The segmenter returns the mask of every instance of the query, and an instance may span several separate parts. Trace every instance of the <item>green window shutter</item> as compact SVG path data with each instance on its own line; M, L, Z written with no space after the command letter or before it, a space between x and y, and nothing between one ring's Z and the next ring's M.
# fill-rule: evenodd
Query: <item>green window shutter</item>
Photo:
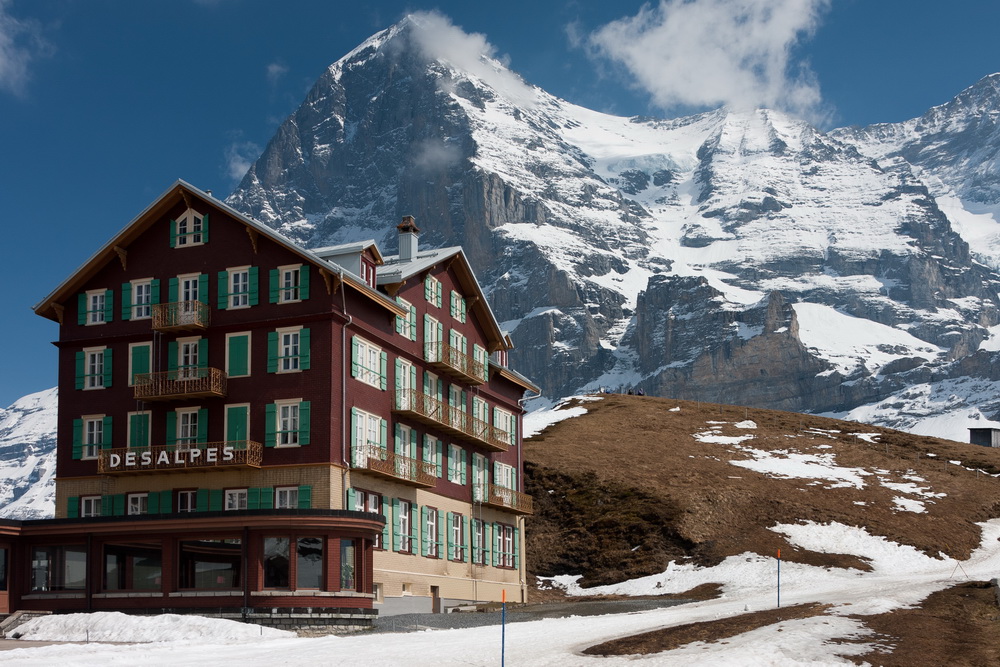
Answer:
M112 386L112 348L106 348L103 352L103 386L107 388Z
M426 301L431 302L433 295L433 290L431 280L432 280L430 275L426 275L424 282L424 297Z
M457 316L456 300L457 294L453 289L450 293L450 314L453 318Z
M228 306L228 301L229 295L228 291L229 285L229 276L228 271L219 271L217 275L217 307L221 310L226 310Z
M75 389L83 389L85 385L85 379L86 367L85 354L82 350L75 353Z
M113 516L113 496L102 495L101 500L101 516Z
M352 347L351 366L351 377L358 377L360 371L359 354L359 342L356 336L352 336L351 343Z
M442 475L443 443L439 438L436 442L436 474L439 479Z
M160 304L160 279L153 279L151 282L151 304Z
M195 510L201 512L208 511L209 507L209 489L198 489L196 495L196 503Z
M67 518L79 518L80 497L76 496L67 497Z
M274 509L274 491L273 487L264 487L260 489L260 509Z
M447 471L447 475L448 481L452 481L454 477L455 466L456 462L453 455L454 451L451 447L449 447L448 456Z
M165 440L167 445L171 446L176 444L177 434L176 426L177 416L176 411L170 411L166 413L166 436Z
M352 467L356 467L358 464L359 452L362 443L358 443L357 435L358 417L356 408L352 407L351 412L351 463Z
M280 282L279 272L276 268L269 271L269 302L273 304L278 302L280 287L279 280Z
M208 338L201 338L198 342L198 368L204 369L208 367Z
M131 283L123 283L121 287L122 298L121 301L121 319L127 321L131 319L132 299L132 287Z
M208 511L223 511L223 491L220 489L213 489L209 491Z
M384 391L387 387L387 353L383 350L380 354L380 389Z
M387 421L384 419L380 419L380 440L379 445L384 455L387 449Z
M301 401L299 404L299 418L298 441L300 445L309 445L311 441L310 426L310 411L311 403L308 401Z
M485 550L483 561L486 565L491 563L492 543L492 525L488 522L483 521L484 541L484 552Z
M170 220L169 239L169 244L171 248L176 248L177 230L177 225L176 220Z
M259 304L259 275L258 267L254 266L250 266L248 277L249 279L249 305L254 306Z
M409 553L417 553L416 545L418 544L419 529L418 522L418 518L415 504L411 504L410 517L410 548Z
M493 524L492 537L492 565L496 567L499 563L500 549L500 528L499 524Z
M226 418L227 422L226 442L238 442L248 440L247 426L249 406L242 405L240 406L231 406L227 407Z
M83 433L83 419L73 419L72 459L77 460L82 459Z
M275 447L277 439L276 428L276 422L277 406L273 403L265 405L265 447Z
M131 380L131 384L135 384L137 375L142 374L146 374L150 372L151 352L151 345L136 345L131 348L132 357L131 362L132 375Z
M401 433L401 426L398 422L394 424L394 447L393 452L398 456L402 456Z
M209 278L208 274L200 274L199 277L199 289L198 287L199 302L209 304L208 278Z
M104 321L109 322L113 321L113 315L114 311L113 304L113 290L105 290L104 317Z
M268 344L267 373L273 373L277 372L278 366L278 334L276 331L268 332Z
M447 556L448 560L455 560L455 545L452 538L452 532L451 527L453 519L453 512L447 512L447 528L446 532L447 546Z
M463 515L462 520L463 529L462 536L463 542L462 547L463 562L469 562L470 558L470 547L469 517Z
M247 509L260 509L260 495L261 489L257 487L248 488L247 497Z
M467 482L468 452L462 448L460 456L460 483L464 486Z
M442 307L442 283L439 281L435 281L434 285L435 287L435 307Z
M389 537L390 523L389 501L387 497L383 496L382 499L382 516L385 520L382 531L382 540L381 544L383 549L387 549Z
M229 349L227 374L230 376L244 376L249 374L249 336L245 335L231 336L228 339Z
M409 312L408 317L410 326L409 329L410 329L409 334L411 341L416 341L417 331L417 326L416 307L411 304L409 308Z
M310 366L310 329L304 328L299 331L300 338L299 343L299 366L300 370L309 370Z
M169 341L167 345L167 367L168 371L176 370L178 365L178 343L175 341Z
M80 293L77 300L78 306L78 325L84 325L87 323L88 309L89 305L86 293Z
M175 511L173 506L172 491L170 490L164 490L159 493L159 512L162 514L169 514Z
M395 360L394 377L394 381L395 389L398 393L402 387L402 359L398 356Z
M427 532L427 518L428 508L425 506L420 506L420 533L421 537L420 542L420 555L427 557L428 545L429 540Z
M298 486L298 509L311 509L312 505L311 496L312 487L308 485Z
M392 534L392 550L398 552L400 548L400 522L399 518L400 514L399 507L399 502L398 498L392 498L392 504L393 518L392 523L393 527Z
M209 215L206 213L202 218L202 243L209 243Z
M302 265L300 269L299 299L303 300L307 300L309 296L310 278L309 265Z
M197 436L199 444L208 442L208 409L204 408L198 410Z
M519 538L519 529L514 528L513 535L513 563L515 568L519 568L520 551Z
M129 415L129 429L128 442L132 447L144 445L146 440L142 440L141 437L144 425L143 423L144 419L148 415L138 414Z
M105 416L102 420L102 434L101 449L112 449L113 422L113 418L110 416Z
M403 318L399 316L395 316L395 333L402 334L403 322Z
M421 449L421 461L428 463L432 463L432 451L431 440L430 435L424 434L423 439L423 445Z
M417 371L415 365L410 365L409 370L410 387L414 389L417 385Z
M178 278L174 277L169 279L168 284L168 303L174 303L178 302L179 283Z
M147 514L160 514L160 494L155 492L147 494Z
M125 494L116 494L112 496L113 510L112 514L115 516L123 516L125 513Z
M347 497L347 505L344 509L353 511L357 510L356 496L357 496L355 489L351 488L348 488L346 493Z
M443 324L440 322L435 323L436 331L436 341L443 341Z
M446 530L445 521L445 514L443 510L437 510L437 534L435 542L437 550L438 556L441 557L443 548L445 543L445 534Z
M430 316L425 313L424 316L424 358L430 361L434 361L434 351L432 344L432 322Z

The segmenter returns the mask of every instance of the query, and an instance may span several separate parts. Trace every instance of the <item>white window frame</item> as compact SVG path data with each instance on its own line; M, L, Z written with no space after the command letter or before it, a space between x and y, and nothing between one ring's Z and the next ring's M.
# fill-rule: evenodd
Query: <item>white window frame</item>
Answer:
M278 289L278 303L295 303L301 301L301 288L302 264L277 266L279 284Z
M366 457L374 457L377 459L381 459L381 450L386 448L387 444L381 440L381 424L382 418L375 414L358 409L356 409L357 419L356 427L355 442L361 441L363 447L363 451Z
M465 560L465 551L466 547L464 537L464 516L460 513L455 512L450 514L450 524L447 528L450 536L454 557L452 560L457 562Z
M130 448L137 447L147 447L151 446L152 428L152 411L146 410L144 411L136 411L128 412L126 416L126 446ZM132 436L131 419L133 415L147 415L149 419L148 422L149 427L147 430L147 441L144 443L136 443L132 441Z
M129 493L126 497L126 515L141 515L148 514L148 493Z
M250 420L251 414L250 403L239 403L237 404L225 404L223 408L224 416L224 429L223 433L226 438L228 437L230 430L230 408L247 407L246 416L245 430L247 434L247 438L249 441L250 427Z
M91 390L104 389L104 354L107 349L106 345L101 347L84 348L84 390ZM93 370L97 371L92 373Z
M381 359L382 349L359 336L356 337L358 352L358 361L359 371L356 379L376 388L381 388Z
M96 517L102 516L102 497L99 495L93 495L89 496L80 496L79 515L81 518Z
M224 511L230 511L246 510L248 506L248 488L235 488L224 490Z
M499 551L497 555L497 562L499 567L514 568L514 527L511 525L499 523L494 527L499 529L499 534L497 540Z
M274 497L274 509L298 509L298 500L299 486L283 486L275 488Z
M361 266L364 280L371 288L376 289L377 273L376 265L372 261L362 257L361 260Z
M86 326L105 324L107 322L105 318L106 298L107 289L103 289L89 290L86 293L86 302L87 306L86 321Z
M485 524L483 520L473 518L470 525L471 534L471 558L472 564L483 565L487 565L487 550Z
M203 245L204 220L204 216L190 207L184 213L175 219L175 248Z
M428 539L426 550L426 557L440 558L437 541L438 533L438 509L431 507L427 507L425 511L425 525L424 529Z
M514 467L508 464L497 462L494 465L494 478L493 485L506 489L515 490L514 473Z
M301 428L300 413L301 399L288 399L275 401L275 412L275 447L299 447L299 432ZM282 427L288 425L294 425L294 428L286 429Z
M301 372L300 362L302 350L301 343L301 334L302 326L278 328L277 331L278 341L277 345L278 363L277 373L296 373ZM294 337L294 341L290 338L286 344L285 336ZM294 355L290 354L292 350L296 351Z
M250 265L247 266L227 268L227 289L228 293L227 302L227 309L232 310L250 308ZM240 276L244 277L242 281L236 280ZM242 291L237 291L238 286L242 286Z
M177 512L182 513L197 512L197 490L181 490L176 492L177 500Z
M86 415L82 417L83 430L81 441L82 445L81 454L81 460L90 460L97 459L103 444L105 435L103 425L103 421L106 415L101 414L99 415Z
M399 541L400 553L413 553L413 546L411 536L411 525L413 504L410 500L399 499L398 504L399 514L396 518L399 535Z
M225 363L225 368L227 372L227 378L249 377L252 373L252 331L242 331L240 332L232 332L226 334ZM230 337L247 336L247 373L244 375L232 375L228 373L231 366L230 361Z
M513 436L515 421L515 417L513 413L502 408L494 407L494 426L505 433L508 441L513 445Z
M152 296L152 278L130 280L131 288L131 308L130 319L134 320L151 319ZM140 301L140 293L145 290L145 299Z
M201 336L177 338L177 356L176 363L177 373L176 380L182 380L198 379L200 375L199 360Z
M425 285L430 285L430 287L425 287L425 290L431 293L431 297L427 299L427 302L435 307L440 308L442 307L443 293L443 288L440 280L433 276L428 275L425 279Z
M446 472L447 481L461 485L461 471L460 467L462 459L461 454L463 450L460 446L450 443L448 446L448 468Z
M182 303L189 302L201 302L206 295L202 295L200 292L201 273L191 273L189 274L182 274L177 276L177 300Z
M187 407L176 409L176 422L175 445L178 450L182 451L186 451L192 448L198 441L198 422L200 407Z
M381 515L383 510L382 505L382 495L378 493L361 489L355 489L355 511L365 511ZM377 531L373 545L377 549L384 548L382 542L382 531ZM390 517L384 517L388 521Z
M418 437L418 432L410 426L399 424L400 444L400 455L415 460L417 459Z
M415 333L415 321L411 321L411 314L413 311L413 305L409 302L401 298L397 298L397 303L407 311L407 314L399 319L401 323L399 334L407 339L414 339Z

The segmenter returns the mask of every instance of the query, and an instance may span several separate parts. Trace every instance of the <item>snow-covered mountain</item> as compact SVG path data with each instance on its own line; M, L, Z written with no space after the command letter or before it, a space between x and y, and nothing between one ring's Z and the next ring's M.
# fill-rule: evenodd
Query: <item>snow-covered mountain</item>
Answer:
M573 105L524 82L497 61L444 47L425 17L410 17L369 39L326 70L301 105L285 122L230 198L228 203L311 246L375 237L392 250L394 222L403 214L416 214L426 245L464 244L500 320L518 345L511 362L555 397L604 386L637 386L649 393L701 400L840 414L881 403L924 415L895 423L891 407L869 413L881 423L913 428L927 415L962 412L961 426L952 425L949 437L964 438L964 423L1000 413L991 379L998 314L999 257L978 243L985 233L1000 237L1000 228L990 214L1000 192L996 184L998 77L990 77L923 117L906 123L824 133L802 121L772 110L741 112L723 109L671 121L610 116ZM979 378L976 391L954 387L965 378ZM955 400L928 401L943 390Z
M54 490L57 404L57 390L54 388L25 396L6 409L0 409L0 517L11 519L50 518L54 512Z

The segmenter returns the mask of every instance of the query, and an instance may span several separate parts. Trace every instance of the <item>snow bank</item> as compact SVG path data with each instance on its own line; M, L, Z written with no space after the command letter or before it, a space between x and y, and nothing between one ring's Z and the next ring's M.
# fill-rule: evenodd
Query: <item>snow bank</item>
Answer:
M19 639L49 641L138 642L193 641L208 639L218 642L246 642L297 636L293 632L230 620L189 615L166 614L153 616L137 616L114 612L88 613L53 615L31 619L17 628Z

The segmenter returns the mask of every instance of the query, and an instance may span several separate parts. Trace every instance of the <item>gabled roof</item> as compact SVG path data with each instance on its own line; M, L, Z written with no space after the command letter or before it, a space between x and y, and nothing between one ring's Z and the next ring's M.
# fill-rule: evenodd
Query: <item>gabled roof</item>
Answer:
M245 225L252 231L265 237L295 253L318 267L326 280L336 279L384 307L393 314L402 316L406 314L396 302L369 286L364 280L339 266L302 247L273 229L240 213L220 200L182 180L178 179L175 183L88 259L56 288L33 308L36 314L56 321L60 319L56 306L78 292L80 287L107 263L126 251L127 246L143 233L167 211L182 200L190 206L194 202L198 202L221 211Z
M325 259L332 259L336 257L341 257L346 255L361 254L367 249L371 249L374 255L376 263L380 265L384 263L384 259L374 239L370 239L358 242L312 249L312 252Z
M399 255L388 256L378 272L377 284L383 286L398 285L417 275L427 272L439 265L448 264L453 268L463 293L468 301L470 296L475 298L471 300L470 309L480 314L480 320L484 325L490 351L512 349L510 338L501 328L487 300L464 252L460 245L446 248L419 251L411 261L401 261Z

